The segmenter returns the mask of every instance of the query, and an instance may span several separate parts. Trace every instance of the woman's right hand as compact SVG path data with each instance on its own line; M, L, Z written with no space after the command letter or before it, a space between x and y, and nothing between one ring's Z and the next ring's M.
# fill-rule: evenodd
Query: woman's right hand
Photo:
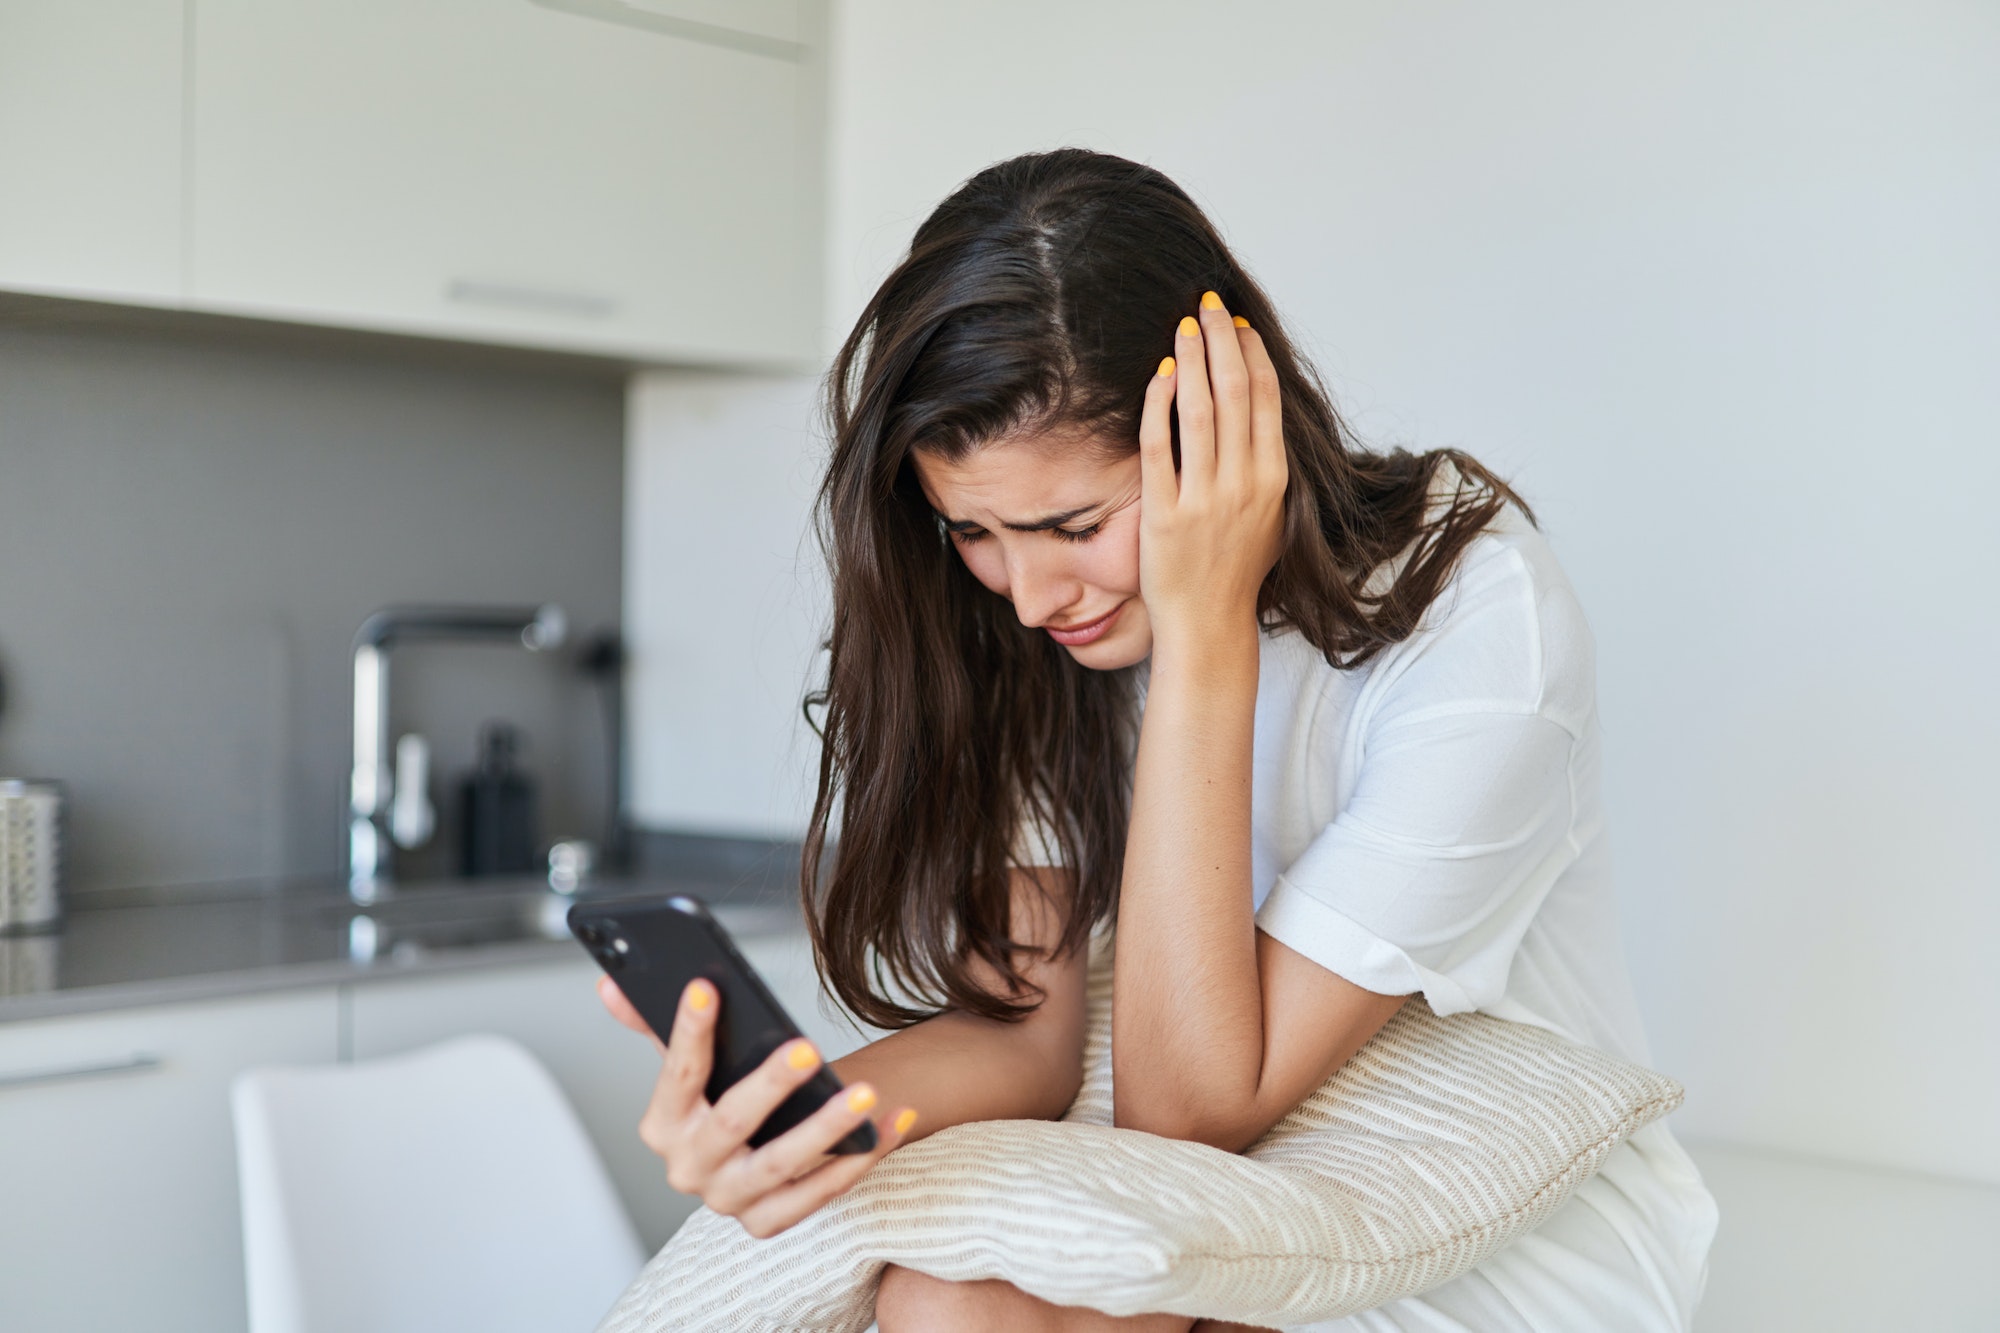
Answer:
M868 1117L878 1098L868 1083L853 1083L799 1125L756 1149L746 1142L766 1117L821 1066L819 1052L803 1037L785 1044L711 1105L704 1093L711 1070L718 996L712 983L696 979L683 992L668 1042L662 1043L608 976L598 982L599 997L618 1022L651 1038L663 1057L663 1067L639 1129L641 1140L666 1162L666 1179L673 1189L699 1197L712 1211L735 1217L750 1235L762 1239L782 1232L858 1181L881 1157L901 1143L917 1117L909 1107L876 1121L877 1148L866 1154L831 1155L830 1149Z

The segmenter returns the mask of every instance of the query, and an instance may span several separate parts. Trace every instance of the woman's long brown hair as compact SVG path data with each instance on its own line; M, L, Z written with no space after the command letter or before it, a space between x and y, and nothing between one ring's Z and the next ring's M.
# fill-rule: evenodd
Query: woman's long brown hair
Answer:
M879 1027L904 1027L945 1008L1014 1020L1038 1003L1016 965L1023 949L1009 937L1010 873L1017 826L1039 819L1075 877L1061 953L1081 946L1095 925L1115 912L1129 813L1129 770L1136 719L1131 671L1089 671L969 574L918 486L910 457L918 448L952 459L1011 435L1071 430L1086 447L1136 449L1143 392L1179 321L1209 289L1259 331L1279 374L1289 472L1283 551L1259 596L1265 626L1296 629L1337 668L1353 667L1413 633L1468 545L1517 495L1477 461L1457 451L1371 453L1352 447L1324 387L1294 349L1272 305L1191 198L1156 169L1105 154L1067 150L1015 158L980 172L932 212L843 345L826 380L832 455L818 498L819 534L831 567L833 617L825 686L807 701L824 737L817 796L806 842L802 886L818 964L832 991L860 1018ZM973 978L975 959L1009 980L1011 995L993 995Z

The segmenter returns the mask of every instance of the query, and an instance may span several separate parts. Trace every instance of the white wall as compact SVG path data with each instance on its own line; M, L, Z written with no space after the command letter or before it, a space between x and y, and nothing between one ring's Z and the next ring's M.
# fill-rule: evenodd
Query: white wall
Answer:
M1988 958L2000 930L2000 709L1987 686L2000 644L1992 582L2000 567L2000 438L2000 10L1972 3L1602 5L1062 3L1026 0L1004 6L862 0L836 7L830 191L830 343L935 201L979 166L1024 150L1079 143L1155 162L1202 198L1303 336L1366 439L1468 448L1513 473L1537 505L1587 604L1601 644L1601 695L1629 945L1660 1065L1690 1085L1686 1132L2000 1182L2000 970ZM718 658L715 697L775 708L785 690L733 684ZM719 486L792 460L754 451L714 463ZM773 800L731 780L709 794L747 819ZM753 599L776 569L756 563L729 587Z
M824 567L807 525L820 459L812 422L815 382L806 377L659 371L633 377L627 401L625 629L631 654L627 733L631 740L629 813L641 826L783 836L802 831L809 809L818 751L799 707L826 617Z

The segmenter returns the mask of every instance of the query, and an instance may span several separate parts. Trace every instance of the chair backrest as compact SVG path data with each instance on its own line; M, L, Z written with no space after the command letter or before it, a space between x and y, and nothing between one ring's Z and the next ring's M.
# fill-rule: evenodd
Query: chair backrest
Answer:
M461 1328L490 1333L591 1329L637 1272L645 1256L604 1168L557 1084L527 1050L503 1037L476 1034L391 1058L353 1064L248 1070L233 1084L251 1333L426 1333Z

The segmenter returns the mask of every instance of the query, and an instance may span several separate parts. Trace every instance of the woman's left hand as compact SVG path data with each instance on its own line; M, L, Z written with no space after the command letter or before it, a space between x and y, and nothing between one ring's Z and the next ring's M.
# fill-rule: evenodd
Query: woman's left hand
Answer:
M1181 321L1174 351L1147 388L1140 427L1143 499L1140 532L1140 588L1157 641L1203 640L1247 626L1254 628L1259 589L1281 551L1288 468L1282 433L1280 390L1275 368L1257 332L1230 315L1215 292L1203 296L1199 317ZM1169 409L1177 409L1181 457L1177 474L1173 460Z

